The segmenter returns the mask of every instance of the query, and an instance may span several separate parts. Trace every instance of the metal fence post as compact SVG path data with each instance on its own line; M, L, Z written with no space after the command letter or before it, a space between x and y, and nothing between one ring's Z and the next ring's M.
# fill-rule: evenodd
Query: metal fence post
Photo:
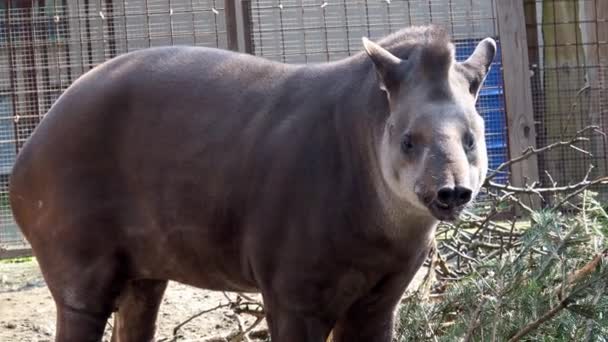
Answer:
M528 52L527 35L523 2L519 0L501 0L496 2L496 7L499 33L502 50L503 75L505 96L505 102L510 158L519 157L526 148L536 146L536 133L534 119L534 111L532 99ZM538 165L536 155L511 166L511 184L520 187L525 186L526 181L530 184L539 179ZM540 205L540 200L531 196L520 200L528 206L536 207Z

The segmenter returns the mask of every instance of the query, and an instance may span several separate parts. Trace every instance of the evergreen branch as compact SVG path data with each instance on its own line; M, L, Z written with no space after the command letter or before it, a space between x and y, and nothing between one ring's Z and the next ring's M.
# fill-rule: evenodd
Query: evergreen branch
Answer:
M480 316L484 305L486 300L484 296L482 300L483 301L481 301L473 314L473 318L468 326L466 334L462 341L463 342L468 342L472 339L474 331L479 327L481 322L480 320Z
M562 286L567 287L579 281L583 278L592 273L598 265L603 259L608 257L608 248L601 253L597 254L594 258L581 268L575 271L568 275L566 283ZM559 291L559 286L554 289L554 293Z
M536 320L529 323L512 337L507 342L512 342L519 341L523 337L536 329L542 325L542 324L551 319L559 313L564 309L571 303L570 296L563 300L556 306L547 311L546 313Z
M571 239L572 237L580 228L579 226L575 226L562 238L559 244L553 253L557 255L562 252L566 245ZM539 279L544 275L547 270L555 260L555 258L551 257L542 266L540 271L535 278L538 280Z
M602 259L608 257L608 248L601 253L597 254L591 261L581 268L573 273L568 277L568 284L572 284L578 281L589 274L595 269Z
M585 335L584 342L592 342L593 324L594 323L593 319L588 319L587 322L586 332ZM602 296L603 295L606 288L606 284L605 283L600 285L596 294L592 301L592 305L597 305Z

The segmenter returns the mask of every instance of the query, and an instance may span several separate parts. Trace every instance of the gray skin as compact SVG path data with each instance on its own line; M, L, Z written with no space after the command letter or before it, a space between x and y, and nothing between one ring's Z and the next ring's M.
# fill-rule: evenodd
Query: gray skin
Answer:
M157 312L168 279L211 290L261 291L273 342L322 342L332 332L335 342L391 341L395 305L429 251L438 220L453 220L479 189L487 169L483 121L474 108L476 97L496 50L494 41L485 39L466 62L456 63L447 33L436 27L413 27L398 32L376 43L363 39L365 51L340 61L311 65L284 65L252 56L213 49L193 47L152 48L122 55L101 65L81 77L59 98L20 151L10 181L10 199L15 218L33 249L57 306L57 341L100 341L107 318L117 310L112 341L147 341L153 339Z

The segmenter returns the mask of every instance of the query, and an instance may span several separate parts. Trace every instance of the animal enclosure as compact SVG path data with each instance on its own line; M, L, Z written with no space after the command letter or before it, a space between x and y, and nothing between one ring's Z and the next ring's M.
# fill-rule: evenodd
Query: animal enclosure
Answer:
M0 257L27 252L27 246L12 218L7 195L8 176L19 149L55 100L77 78L95 66L117 55L147 47L169 45L194 45L236 50L287 63L312 63L336 60L362 51L361 37L365 36L375 39L406 26L434 23L446 27L454 40L458 60L465 58L482 38L493 37L499 44L499 52L481 92L477 106L486 123L486 138L491 169L519 154L528 146L542 146L574 136L580 130L593 124L605 131L608 127L608 2L600 0L336 0L130 0L5 0L0 5ZM608 167L606 137L599 136L578 146L588 154L573 150L559 150L538 158L532 158L497 177L497 181L521 186L534 182L567 184L586 175L588 161L595 165L591 175L606 175Z

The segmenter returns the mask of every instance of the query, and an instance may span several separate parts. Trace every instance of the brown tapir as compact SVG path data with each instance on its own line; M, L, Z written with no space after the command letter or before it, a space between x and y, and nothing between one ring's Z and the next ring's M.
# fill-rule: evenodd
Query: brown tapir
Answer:
M444 29L430 26L404 29L375 43L363 38L364 51L339 61L309 65L286 65L243 54L200 47L169 47L145 49L119 56L89 71L64 92L40 123L19 154L10 180L10 199L15 218L32 247L57 306L57 341L100 341L108 317L116 310L113 341L148 341L153 339L157 313L168 279L211 290L261 291L273 342L322 342L330 333L337 342L391 341L393 313L402 293L427 255L438 220L453 220L478 192L487 169L483 121L475 108L476 97L496 51L494 40L484 39L465 63L455 62L453 45Z

